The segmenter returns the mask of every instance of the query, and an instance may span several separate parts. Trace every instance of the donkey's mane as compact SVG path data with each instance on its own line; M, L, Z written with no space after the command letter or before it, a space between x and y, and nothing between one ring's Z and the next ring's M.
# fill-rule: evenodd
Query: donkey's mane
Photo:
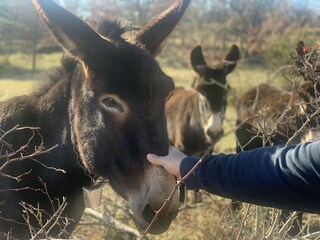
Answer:
M129 31L129 22L125 20L114 20L106 19L102 19L98 21L97 22L93 21L90 22L90 24L97 32L103 36L113 40L119 40L121 39L121 35Z
M46 83L39 87L39 89L35 92L32 95L41 96L47 93L54 85L63 80L67 80L67 76L68 76L73 73L77 63L77 61L75 58L65 55L62 56L60 66L57 67L53 69L49 75L49 76Z

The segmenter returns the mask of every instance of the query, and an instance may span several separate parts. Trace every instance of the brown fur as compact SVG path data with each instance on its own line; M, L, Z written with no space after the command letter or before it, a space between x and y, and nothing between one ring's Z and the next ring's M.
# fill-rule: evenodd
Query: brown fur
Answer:
M167 154L169 148L164 108L165 102L174 85L173 80L164 73L155 59L155 53L159 51L160 46L179 21L191 0L176 0L170 8L148 23L144 29L138 31L137 37L128 41L120 36L121 28L110 31L114 26L107 28L106 34L111 33L110 37L103 37L81 20L70 13L51 0L32 0L35 6L55 39L71 58L63 61L62 66L49 85L38 92L27 96L16 97L0 103L0 130L7 131L16 125L38 127L40 136L35 136L23 150L23 154L31 154L44 140L44 147L59 146L49 154L11 163L4 168L7 158L0 158L0 164L3 168L0 177L0 240L12 237L20 239L29 239L34 235L38 238L57 237L67 238L80 220L84 209L82 187L91 185L98 177L107 178L112 188L130 203L138 223L143 230L147 228L155 213L165 202L167 203L148 232L155 234L164 232L178 213L179 202L177 192L167 201L176 179L163 169L148 162L145 156L150 152L161 155ZM33 133L26 129L9 135L4 138L10 145L1 142L0 155L16 150L28 142ZM49 226L37 235L37 231L53 216L62 198L68 203L54 226ZM40 220L31 215L28 224L25 219L27 213L21 205L21 201L44 211ZM63 219L69 219L70 224L65 226ZM20 176L19 181L7 176ZM53 167L64 171L54 171ZM31 233L29 227L34 229Z
M261 144L286 144L289 138L294 135L308 117L307 116L313 113L317 108L316 100L318 96L319 86L316 79L311 79L309 74L304 74L304 61L308 61L307 65L312 64L306 58L304 50L304 43L299 41L295 53L295 61L296 68L304 80L299 86L294 86L291 91L277 88L268 84L261 84L248 90L239 100L236 106L237 112L237 121L238 129L236 134L238 139L238 144L237 151L239 151L261 146ZM314 117L304 129L311 128L318 126L318 117ZM295 138L295 142L299 142L300 136Z
M219 140L223 133L222 127L216 128L205 126L211 124L209 121L211 116L218 115L217 119L218 123L222 123L226 106L226 98L229 87L227 83L226 76L233 71L240 54L237 46L233 45L224 58L217 67L212 68L207 65L204 59L200 45L196 46L191 52L191 64L198 76L193 88L186 88L178 87L173 91L172 95L166 104L166 111L167 117L169 138L171 143L176 147L185 153L191 155L201 155L208 147L213 145Z
M238 120L242 122L242 121L256 127L256 128L263 127L263 130L267 133L275 132L286 135L293 129L296 129L296 117L301 111L298 107L304 102L296 91L289 91L277 88L267 84L261 84L248 90L238 101L236 107Z

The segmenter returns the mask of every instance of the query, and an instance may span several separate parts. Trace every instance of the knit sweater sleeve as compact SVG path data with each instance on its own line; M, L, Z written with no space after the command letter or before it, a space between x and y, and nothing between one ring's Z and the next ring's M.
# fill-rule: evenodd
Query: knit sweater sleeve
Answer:
M194 172L184 183L188 189L203 189L211 193L225 197L245 202L261 205L292 210L320 213L320 141L312 143L308 142L300 145L283 147L277 146L259 148L237 154L222 154L207 156ZM181 176L186 175L199 159L195 157L187 157L182 162L180 166Z

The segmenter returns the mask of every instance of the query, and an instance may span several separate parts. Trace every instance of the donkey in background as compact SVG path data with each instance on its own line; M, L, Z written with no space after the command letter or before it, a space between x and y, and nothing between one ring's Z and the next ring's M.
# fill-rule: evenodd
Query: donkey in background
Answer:
M311 62L305 63L307 56L304 50L305 44L301 41L297 45L294 55L294 63L297 72L302 76L303 80L301 84L293 86L292 90L288 90L275 87L265 83L261 84L250 89L240 97L236 107L237 111L237 129L236 133L237 139L237 152L251 149L265 145L279 144L283 145L287 143L290 138L295 135L295 139L291 139L291 143L296 143L301 142L301 138L303 138L305 134L296 134L300 127L302 127L307 118L318 109L317 100L320 90L318 73L316 73L316 69L311 70L306 74L304 64L315 65ZM308 119L308 124L304 126L304 130L313 129L319 127L319 114L312 119ZM311 75L312 72L316 74Z
M201 156L210 146L214 146L219 141L223 134L223 122L227 101L227 94L229 90L229 86L226 79L227 75L233 71L236 65L240 55L238 47L233 45L223 59L219 61L217 65L212 68L207 65L203 56L201 46L197 46L192 49L190 57L191 65L193 69L198 75L198 76L192 88L176 87L172 93L166 104L166 109L169 139L171 144L183 152L188 155ZM200 196L196 193L194 202L200 202Z
M92 185L98 177L107 178L113 189L130 203L139 225L143 230L149 225L157 210L167 201L166 205L151 228L149 233L158 234L164 232L178 213L179 201L177 192L168 202L167 199L176 180L163 169L149 163L146 159L146 154L150 152L166 156L168 149L168 139L165 115L165 101L174 87L173 80L164 73L154 58L161 45L179 21L191 0L177 0L165 11L145 25L135 36L128 40L122 38L123 29L113 24L112 35L102 36L81 20L51 0L32 0L35 6L57 42L72 57L65 60L55 76L51 77L51 83L45 88L30 95L17 97L0 103L0 129L5 132L17 125L23 126L38 127L41 137L35 137L29 142L30 134L26 129L6 136L6 142L11 142L12 146L3 145L2 152L6 152L28 143L28 147L24 149L26 154L30 153L44 142L44 148L59 145L52 153L8 164L6 158L0 158L0 166L6 166L0 176L0 239L10 238L27 239L34 237L68 237L79 221L84 210L82 187ZM60 229L58 224L44 228L49 218L55 214L52 199L61 199L65 197L67 204L60 217L71 221ZM41 221L32 217L26 223L21 202L44 211ZM53 169L63 169L65 173ZM19 177L19 181L13 177Z
M292 90L281 89L264 83L250 89L246 93L242 95L237 104L237 128L236 132L237 144L237 152L253 149L259 147L270 145L283 145L302 142L302 141L319 140L314 138L306 139L307 135L314 135L311 129L319 129L319 112L317 113L319 106L318 100L320 91L319 84L319 75L317 71L317 67L311 62L304 49L305 47L304 43L300 40L293 55L296 72L300 74L303 78L302 85L294 86ZM298 217L288 234L294 236L298 234L302 225L302 214L298 214ZM290 213L287 211L283 211L282 221L286 221ZM304 65L312 66L314 68L308 72L304 71L308 68ZM232 207L239 208L239 203L235 202ZM314 113L314 117L309 117Z
M193 88L176 87L172 93L166 104L166 109L168 129L168 133L170 141L176 148L188 155L200 156L208 147L213 145L220 139L223 134L223 120L227 103L226 99L229 88L226 78L235 68L240 55L238 47L233 45L225 57L213 68L209 67L205 62L200 45L193 48L190 55L191 65L193 69L198 75Z

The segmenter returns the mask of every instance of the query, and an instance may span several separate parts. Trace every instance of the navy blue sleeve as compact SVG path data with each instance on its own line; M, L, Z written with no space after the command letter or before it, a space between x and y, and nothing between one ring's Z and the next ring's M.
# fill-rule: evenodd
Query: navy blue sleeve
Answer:
M312 143L308 142L300 145L283 147L278 146L258 148L250 151L242 152L238 154L221 154L207 156L195 171L184 183L188 189L203 189L211 193L225 197L249 203L266 206L306 212L320 213L320 141ZM196 163L200 159L195 157L187 157L182 162L180 166L181 175L185 176Z

